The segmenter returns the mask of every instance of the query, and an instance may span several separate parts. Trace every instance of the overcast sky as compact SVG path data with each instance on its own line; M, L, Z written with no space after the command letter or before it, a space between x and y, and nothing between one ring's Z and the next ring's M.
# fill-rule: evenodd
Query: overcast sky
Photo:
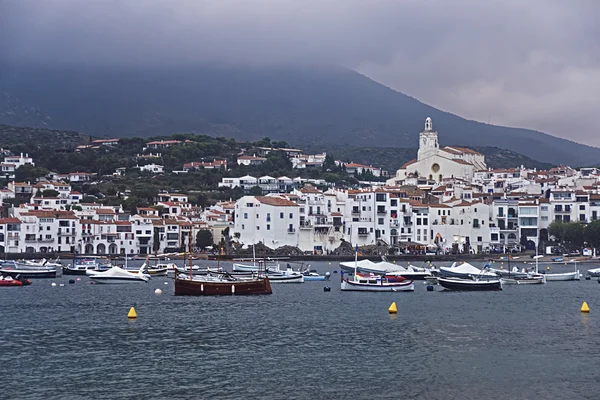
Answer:
M205 0L0 0L0 56L16 60L104 63L128 63L144 65L164 63L227 62L261 64L282 63L303 64L338 64L352 68L384 84L432 105L468 118L498 124L531 128L600 147L598 100L600 83L600 0Z

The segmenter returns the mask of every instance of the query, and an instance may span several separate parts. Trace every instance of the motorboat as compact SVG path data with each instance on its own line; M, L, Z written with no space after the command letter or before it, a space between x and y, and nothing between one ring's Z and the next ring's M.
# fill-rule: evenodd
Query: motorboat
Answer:
M96 259L77 259L73 261L73 265L63 266L62 271L64 275L86 275L88 270L97 272L101 272L109 270L113 266L109 264L102 264L98 263Z
M133 273L114 265L111 269L103 272L88 270L87 274L94 283L113 284L138 283L146 282L150 279L149 275L145 274L141 268L137 273Z
M203 276L189 276L176 271L175 276L175 296L198 296L233 295L259 295L272 294L270 279L266 276L260 276L256 274L250 277L238 277L230 275L226 273L220 274L214 274L210 273Z
M302 272L305 281L327 281L330 279L331 273L327 271L324 275L320 275L316 270L306 270Z
M32 260L19 260L15 261L15 264L18 269L44 270L49 270L61 268L63 264L57 261L53 262L44 258L40 261Z
M1 276L0 274L0 287L19 287L26 286L31 284L31 281L22 277L18 275L18 276L14 278L11 276Z
M440 267L438 271L438 277L447 278L453 278L472 279L476 277L480 280L489 279L493 280L497 280L498 276L496 273L489 271L487 267L483 270L481 270L466 262L459 264L455 262L449 267Z
M591 269L587 271L587 274L592 277L600 277L600 268L594 268L596 269Z
M438 277L438 284L445 289L459 291L489 291L502 290L502 280L497 278L495 279L474 279L451 277Z
M24 267L26 268L18 267L14 261L5 261L1 263L0 274L7 276L10 276L14 278L19 274L23 279L46 278L55 278L58 271L54 268L45 268L39 269L31 267Z

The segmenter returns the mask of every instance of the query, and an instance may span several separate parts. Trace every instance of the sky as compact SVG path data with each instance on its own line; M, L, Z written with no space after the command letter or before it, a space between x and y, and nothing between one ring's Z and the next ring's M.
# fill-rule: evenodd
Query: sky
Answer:
M301 65L342 65L355 70L383 84L439 108L467 118L494 124L530 128L591 145L600 146L598 99L600 85L600 0L222 0L0 0L0 57L15 61L46 63L130 64L143 66L168 64L227 63L258 65L284 64Z

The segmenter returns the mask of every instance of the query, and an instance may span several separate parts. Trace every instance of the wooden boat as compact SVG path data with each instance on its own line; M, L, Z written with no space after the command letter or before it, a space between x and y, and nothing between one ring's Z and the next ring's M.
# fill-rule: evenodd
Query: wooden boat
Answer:
M600 268L594 268L596 269L591 269L587 271L587 274L592 277L600 277Z
M272 290L268 276L243 277L235 277L227 274L215 275L209 274L205 276L194 276L190 277L176 272L175 277L175 296L207 296L230 295L257 295L272 294Z
M268 277L270 282L273 283L304 283L305 279L304 275L300 274L274 274L268 273L267 276Z
M424 280L432 275L430 270L423 268L414 267L414 266L405 267L384 261L376 263L367 259L365 260L350 262L341 262L340 266L343 271L352 272L355 270L362 273L372 273L378 275L395 274L399 274L410 280Z
M444 288L449 290L464 291L487 291L502 290L502 281L499 279L492 280L490 279L478 280L480 279L467 279L451 277L446 278L444 277L438 277L438 284Z
M19 287L26 286L31 284L31 281L18 276L14 278L10 276L0 276L0 287Z
M318 274L316 270L307 270L303 272L302 273L304 277L304 281L327 281L329 280L331 275L330 272L327 272L323 275Z
M96 283L109 284L118 284L141 283L145 283L149 280L149 276L143 273L141 269L136 275L119 267L113 266L111 269L103 272L87 271L88 275L92 281Z

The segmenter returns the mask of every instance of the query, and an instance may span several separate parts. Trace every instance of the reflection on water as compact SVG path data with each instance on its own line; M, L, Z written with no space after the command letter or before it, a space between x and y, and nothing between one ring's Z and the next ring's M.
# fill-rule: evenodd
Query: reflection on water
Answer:
M298 398L426 398L431 399L532 398L598 398L590 380L600 364L600 352L595 345L600 323L594 312L600 305L597 281L554 282L543 285L508 286L502 292L472 293L427 292L425 285L416 284L414 293L340 293L336 274L331 281L275 286L273 296L196 298L174 297L167 278L156 278L146 285L89 285L87 278L66 287L50 287L51 280L36 280L31 287L0 289L2 316L0 349L4 381L18 384L4 386L1 398ZM339 269L338 264L316 263L312 266L322 272ZM578 312L582 302L587 301L592 311L589 315ZM135 307L139 318L130 321L126 316L131 306ZM387 310L392 301L397 302L398 314L389 314ZM154 294L156 287L164 290L162 297ZM332 286L332 292L323 292L324 285ZM54 281L66 283L68 276Z

